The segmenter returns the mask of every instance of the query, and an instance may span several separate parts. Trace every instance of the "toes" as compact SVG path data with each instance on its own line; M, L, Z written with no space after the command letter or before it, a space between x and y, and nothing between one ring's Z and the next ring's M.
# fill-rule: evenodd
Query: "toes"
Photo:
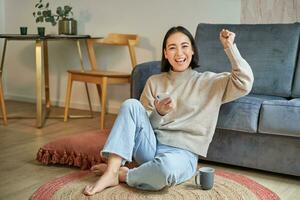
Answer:
M107 166L107 164L101 163L102 164L95 165L91 167L92 172L94 170L101 170Z
M90 195L88 196L95 194L92 192L93 188L93 187L89 185L88 184L85 188L83 193L86 195Z
M99 176L103 175L103 172L98 170L93 170L95 171L91 171L96 175L100 175Z
M89 169L91 170L94 171L92 170L97 170L99 167L99 163L98 165L94 165Z

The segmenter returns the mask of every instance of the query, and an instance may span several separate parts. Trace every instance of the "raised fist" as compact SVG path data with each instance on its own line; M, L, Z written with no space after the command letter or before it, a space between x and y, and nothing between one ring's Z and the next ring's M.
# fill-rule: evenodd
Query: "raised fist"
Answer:
M229 47L229 46L233 45L235 37L235 33L232 32L226 29L222 29L222 30L219 35L220 40L224 48L224 49Z

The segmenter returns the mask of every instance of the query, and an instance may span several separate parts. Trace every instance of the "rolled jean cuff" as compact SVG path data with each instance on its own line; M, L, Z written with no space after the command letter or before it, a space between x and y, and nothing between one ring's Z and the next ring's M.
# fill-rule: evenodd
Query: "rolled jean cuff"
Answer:
M122 158L121 165L122 166L124 166L125 165L127 161L130 162L131 162L131 160L126 160L128 159L123 158L126 156L123 156L116 152L110 151L105 151L103 150L99 153L102 155L100 156L108 159L109 154L112 154L110 153L117 155Z
M130 183L130 178L129 177L132 170L135 170L133 169L129 169L127 173L125 182L128 183L126 184L132 187L135 187L133 186L135 185Z

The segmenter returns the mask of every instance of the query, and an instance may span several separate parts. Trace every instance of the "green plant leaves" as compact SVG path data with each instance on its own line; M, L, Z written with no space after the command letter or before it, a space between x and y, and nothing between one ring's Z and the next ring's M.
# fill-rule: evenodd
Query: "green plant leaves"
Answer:
M72 9L72 7L66 5L65 7L64 5L64 9L66 13L69 13Z
M43 22L44 21L44 17L42 16L40 16L36 18L36 23Z
M56 25L56 21L54 17L55 16L50 16L45 18L45 22L50 22L53 26Z
M72 8L71 6L66 5L63 7L59 6L56 10L56 14L52 14L51 10L49 8L49 2L43 3L43 0L39 0L35 5L36 11L32 13L35 18L36 23L48 22L52 24L53 26L56 25L56 22L61 19L71 19L71 15L73 15Z
M64 13L61 7L59 6L56 11L56 12L59 16L63 16L64 14Z
M51 10L47 10L43 11L43 16L46 17L51 17L52 15L51 14Z
M66 5L65 7L64 5L63 9L61 6L57 7L56 14L58 15L58 19L69 19L71 14L72 16L73 14L71 10L72 10L72 7Z

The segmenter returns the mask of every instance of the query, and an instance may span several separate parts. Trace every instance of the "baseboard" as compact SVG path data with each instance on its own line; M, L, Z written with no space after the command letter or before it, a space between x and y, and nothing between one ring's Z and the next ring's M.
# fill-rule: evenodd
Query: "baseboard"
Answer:
M5 99L10 100L20 101L24 102L35 103L36 101L36 99L31 97L26 96L9 94L5 94ZM107 112L113 114L117 114L121 105L121 102L119 102L113 101L115 102L110 102L110 103L107 109ZM88 102L84 103L80 102L71 102L70 108L85 110L89 110L89 107ZM51 99L51 103L53 106L64 107L65 103L64 101L52 100ZM92 102L92 105L93 111L97 111L100 112L101 108L99 104L93 104ZM45 103L45 99L43 99L43 103Z

